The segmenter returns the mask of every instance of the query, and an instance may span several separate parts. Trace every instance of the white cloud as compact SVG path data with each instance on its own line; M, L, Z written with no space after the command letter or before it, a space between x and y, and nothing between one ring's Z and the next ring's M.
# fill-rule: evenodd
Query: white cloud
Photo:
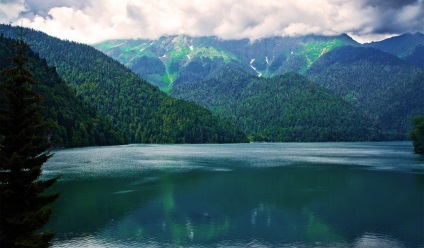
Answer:
M351 33L347 33L348 35L358 42L363 44L364 43L369 43L375 41L379 41L398 35L396 34L371 34L373 33L365 34L361 34L359 35Z
M268 36L316 34L333 35L344 33L348 33L360 39L388 35L395 33L419 31L424 32L424 9L422 1L409 0L403 5L397 1L369 0L217 0L152 0L144 1L122 0L90 0L86 1L70 0L58 0L53 3L43 0L28 0L33 14L28 17L16 18L19 13L27 10L22 0L18 1L7 0L15 3L8 5L16 7L3 19L14 20L17 25L23 21L23 26L28 26L58 37L86 43L98 42L106 39L129 38L157 38L163 35L186 34L194 36L215 35L225 39L248 38L252 40ZM1 3L0 12L5 8ZM44 7L36 10L36 6Z
M1 0L0 3L0 22L5 23L9 22L12 20L16 19L22 12L27 10L27 7L24 0Z

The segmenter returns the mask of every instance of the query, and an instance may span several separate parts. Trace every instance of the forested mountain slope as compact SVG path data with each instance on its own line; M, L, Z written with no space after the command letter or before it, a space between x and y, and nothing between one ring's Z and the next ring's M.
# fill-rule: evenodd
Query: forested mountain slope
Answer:
M171 95L196 102L207 107L221 116L237 123L253 140L266 141L343 141L378 140L387 138L370 121L349 104L322 87L295 73L288 73L282 76L277 76L270 78L264 78L243 74L237 70L225 69L208 81L188 83L177 86L171 91Z
M240 73L231 76L234 71L264 77L279 75L292 71L304 74L313 81L330 89L356 108L374 122L374 126L383 127L388 139L406 139L411 115L420 111L419 105L413 105L407 95L401 96L400 92L408 92L419 83L411 80L422 71L412 64L421 65L422 57L420 47L423 35L419 33L413 35L407 34L376 43L360 45L346 35L334 37L311 36L295 37L273 37L251 42L247 40L221 40L215 37L205 37L195 38L187 36L163 37L157 40L130 40L108 41L96 45L97 48L116 58L140 75L148 77L155 76L155 82L166 90L176 88L171 94L198 102L219 114L227 107L228 99L234 99L242 93L241 84L248 84L235 79ZM223 87L217 78L221 78L228 83L226 77L233 78L232 84L234 88ZM233 72L217 77L224 68L233 68ZM395 56L379 50L365 47L369 45L392 52ZM211 106L211 99L221 101L221 106ZM204 85L211 80L216 82L212 87ZM398 112L394 110L407 108L411 111ZM171 76L157 77L161 72ZM266 123L265 117L256 116ZM160 78L167 78L172 80L161 81ZM230 98L222 98L221 94L225 94ZM267 99L262 103L256 103L262 105L267 104ZM389 122L391 114L395 120ZM418 85L416 94L421 93ZM395 103L403 106L393 107ZM212 90L207 92L202 87ZM187 83L187 87L179 87ZM162 68L159 74L157 68ZM233 95L228 95L227 89ZM388 112L388 108L395 112Z
M311 80L329 89L364 112L380 126L388 128L396 134L399 139L405 138L410 126L406 124L414 113L423 113L424 102L421 97L424 93L424 82L420 81L422 70L405 61L398 58L393 55L372 48L356 47L351 47L347 46L338 48L321 56L309 69L305 75Z
M377 49L385 52L390 53L400 58L404 58L413 53L417 46L424 46L424 34L420 33L410 34L412 33L407 33L401 35L389 38L381 41L368 43L364 44L365 47L369 47Z
M360 45L346 35L334 36L312 36L314 35L295 37L273 37L252 41L247 39L239 40L223 40L216 37L193 37L182 35L162 37L156 40L112 40L99 43L93 46L122 63L142 77L159 86L162 90L167 91L180 84L204 80L212 76L224 67L231 67L253 75L268 77L291 71L302 73L323 54L339 46L352 45Z
M398 131L404 134L409 132L411 129L411 121L415 116L424 115L424 71L420 73L383 92L380 103L377 109L379 124L385 129Z
M412 52L412 53L405 57L403 59L411 63L424 69L424 45L420 45L414 48L416 49Z
M33 73L34 79L40 83L36 88L43 97L43 111L46 121L49 125L49 137L54 147L65 147L122 144L127 142L127 138L119 132L103 117L96 113L94 109L83 103L81 99L75 96L74 92L65 83L56 72L56 69L48 66L45 60L41 59L31 51L28 51L27 55L30 60L26 67ZM16 51L12 44L12 40L4 37L0 37L0 70L3 70L11 66L11 57L16 55ZM5 79L1 79L0 84Z
M194 103L172 98L167 95L154 86L145 81L121 64L90 46L72 42L60 40L49 36L41 32L25 29L26 33L25 38L32 46L33 50L39 53L41 57L46 59L48 64L56 67L59 74L83 100L104 116L123 133L129 137L130 142L149 143L191 143L214 142L236 142L245 141L245 136L236 126L213 115L206 109ZM10 37L15 37L17 28L6 25L0 25L0 33Z

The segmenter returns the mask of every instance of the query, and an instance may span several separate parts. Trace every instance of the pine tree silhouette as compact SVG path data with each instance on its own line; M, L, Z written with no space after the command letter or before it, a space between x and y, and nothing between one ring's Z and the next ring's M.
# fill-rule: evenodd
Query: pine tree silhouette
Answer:
M49 247L54 234L40 231L43 226L47 223L52 213L49 206L59 195L46 195L42 193L58 179L39 180L42 170L42 165L52 156L49 152L49 143L46 136L46 130L47 126L43 121L39 104L42 100L41 96L32 88L38 83L32 79L32 74L24 67L30 60L24 55L30 47L24 40L22 27L18 40L14 41L14 47L17 53L12 59L12 67L3 71L1 76L0 91L0 193L0 247Z

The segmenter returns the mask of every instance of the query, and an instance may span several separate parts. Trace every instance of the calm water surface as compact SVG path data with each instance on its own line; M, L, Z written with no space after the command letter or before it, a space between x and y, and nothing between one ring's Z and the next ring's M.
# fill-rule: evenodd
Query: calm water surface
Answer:
M57 150L52 158L44 167L44 177L61 175L60 180L51 191L63 193L53 206L54 214L47 228L57 233L54 242L54 247L389 247L424 247L424 157L413 154L410 142L380 142L376 143L269 143L210 145L135 145Z

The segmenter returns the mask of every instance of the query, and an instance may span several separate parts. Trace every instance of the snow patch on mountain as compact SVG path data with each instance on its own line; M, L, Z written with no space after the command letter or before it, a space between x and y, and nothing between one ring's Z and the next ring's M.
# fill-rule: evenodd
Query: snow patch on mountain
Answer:
M253 64L255 60L254 57L253 60L252 58L250 62L250 66L258 75L259 78L260 76L261 78L262 74L261 72L257 70L257 68L253 66Z

